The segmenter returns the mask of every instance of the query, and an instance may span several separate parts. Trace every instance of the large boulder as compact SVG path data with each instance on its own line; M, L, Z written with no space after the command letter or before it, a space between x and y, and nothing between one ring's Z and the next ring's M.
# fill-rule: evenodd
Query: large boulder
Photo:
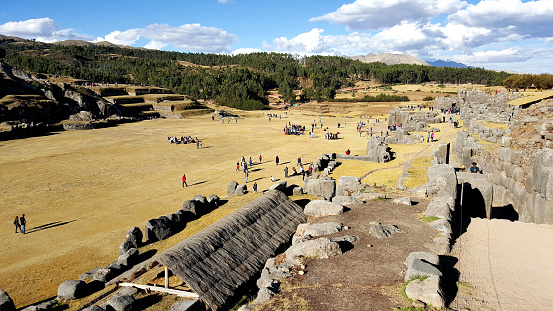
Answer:
M457 196L457 178L455 170L451 165L443 164L439 164L429 167L427 174L427 178L428 192L429 196L446 196L454 198L458 197Z
M336 195L339 196L348 196L358 191L362 187L361 183L361 179L362 178L358 177L343 176L338 179L336 186Z
M229 182L227 190L227 196L230 197L234 195L236 190L236 188L238 185L239 184L235 181L230 181L232 182Z
M328 179L309 179L304 185L304 190L306 193L314 195L325 198L332 198L335 193L335 181Z
M391 154L388 145L384 143L384 137L374 136L368 140L366 151L366 155L369 161L378 163L382 163L387 162L391 160Z
M81 280L69 280L64 282L58 287L57 296L60 299L65 300L69 300L81 298L87 296L87 283Z
M387 238L391 236L394 233L400 233L402 232L397 226L389 224L372 224L369 228L369 233L370 235L379 239L383 238Z
M235 190L235 195L243 195L247 193L248 192L247 187L248 186L244 184L242 185L238 185Z
M307 204L304 210L304 213L309 216L320 217L324 216L337 215L342 214L344 210L343 206L337 204L322 200L313 200Z
M362 204L365 203L361 200L355 197L349 196L337 196L332 198L332 203L334 203L340 205L345 205L358 204Z
M322 236L327 235L334 233L340 232L343 228L343 224L342 223L334 222L325 222L327 223L323 223L309 224L304 230L303 235L308 235L314 237Z
M125 266L132 266L138 262L139 253L138 249L134 248L130 248L126 253L122 254L118 257L117 264Z
M406 267L411 267L414 261L417 260L422 260L427 262L435 266L439 266L440 261L439 260L439 256L433 253L427 252L411 252L408 256L405 262Z
M125 253L132 248L136 248L135 247L130 241L126 240L120 245L119 250L119 255L121 255Z
M183 211L188 211L197 216L200 216L202 213L202 207L203 207L201 202L194 200L188 200L183 203L182 208Z
M208 203L207 198L205 196L201 195L195 195L192 200L198 201L199 202L204 205Z
M165 239L172 235L171 224L170 220L167 217L163 216L156 219L152 219L146 222L145 228L146 238L147 242L153 242Z
M393 204L399 204L411 206L412 204L411 198L409 197L400 197L402 198L397 198L392 201Z
M426 276L431 277L435 276L439 277L443 276L440 270L430 263L424 260L420 259L414 259L410 267L409 266L404 277L404 280L407 281L417 276L424 277Z
M342 250L337 242L333 242L327 238L318 238L320 239L311 240L295 244L290 247L286 252L286 257L288 261L295 261L297 258L302 257L328 258L331 256L342 254Z
M430 277L424 280L416 279L410 282L405 288L405 292L408 297L413 300L419 300L436 308L440 309L445 307L445 296L442 288L440 284L440 278L435 276L434 277Z
M207 197L207 202L214 208L218 207L220 203L220 199L217 195L213 194L211 194L211 195Z
M119 295L121 296L116 296L106 302L106 311L129 311L133 308L132 307L135 302L135 298L133 296L127 295Z
M271 186L270 186L269 190L274 190L272 189L278 190L282 192L285 192L287 187L287 181L285 180L283 180L276 183Z
M16 309L13 301L6 292L0 289L0 311L16 311Z
M97 270L96 270L92 276L95 281L99 281L100 282L105 283L112 279L115 275L114 271L110 269L106 268L101 268Z
M429 203L424 215L428 217L436 217L448 219L451 219L452 215L452 207L454 207L455 202L453 198L444 196L438 197Z
M127 232L126 236L126 240L130 242L136 248L140 247L142 243L143 235L142 231L137 227L133 227Z
M379 193L373 192L365 192L361 193L357 193L352 196L364 202L368 202L374 200L385 200L386 198L386 194Z

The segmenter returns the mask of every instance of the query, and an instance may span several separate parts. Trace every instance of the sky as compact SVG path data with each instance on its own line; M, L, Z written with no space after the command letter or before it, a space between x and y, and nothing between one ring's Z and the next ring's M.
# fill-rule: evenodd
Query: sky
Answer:
M112 43L170 51L234 54L256 52L277 52L304 55L326 55L349 56L385 53L403 53L428 61L439 59L453 61L476 67L525 73L553 73L553 0L522 1L518 0L356 0L343 1L325 0L285 0L273 1L257 0L196 0L118 1L0 0L0 34L47 42L67 40L108 41Z

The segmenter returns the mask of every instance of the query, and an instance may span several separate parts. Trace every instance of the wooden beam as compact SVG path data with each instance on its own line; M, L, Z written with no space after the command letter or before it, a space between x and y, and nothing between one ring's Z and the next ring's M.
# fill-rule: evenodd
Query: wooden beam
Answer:
M119 286L135 287L136 288L149 290L172 294L182 297L193 298L199 298L199 294L186 291L178 290L167 288L157 286L143 285L131 283L118 283Z
M164 268L165 272L165 288L169 288L169 283L168 270L167 266L164 267L165 269Z

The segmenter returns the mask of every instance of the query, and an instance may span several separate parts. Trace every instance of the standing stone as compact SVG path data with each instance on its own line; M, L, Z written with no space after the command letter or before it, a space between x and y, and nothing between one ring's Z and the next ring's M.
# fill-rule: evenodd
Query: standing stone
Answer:
M121 255L125 253L130 249L135 247L130 241L126 240L120 245L119 250L119 255Z
M202 195L195 195L193 198L193 200L201 202L203 204L207 204L208 202L206 197Z
M220 202L220 198L216 195L215 194L212 194L207 198L207 202L212 205L213 209L214 208L218 207Z
M347 196L351 195L351 193L357 192L361 187L361 179L362 178L358 177L343 176L338 179L336 186L336 195L339 196Z
M243 195L247 193L247 185L243 184L245 185L239 185L237 186L235 191L235 195Z
M287 187L287 182L286 180L282 180L272 185L269 189L269 190L273 190L274 189L278 190L282 192L285 192Z
M87 287L85 282L81 280L69 280L64 282L58 287L57 296L60 299L65 300L69 300L81 298L86 296L87 292Z
M227 196L230 197L234 195L238 184L236 181L233 181L229 182L227 190Z
M369 229L369 233L370 235L379 239L384 238L388 238L394 233L400 233L402 232L397 226L388 224L372 224Z
M142 231L137 227L133 227L127 232L126 236L126 240L133 244L135 248L136 248L140 247L142 243L143 235Z
M304 210L304 213L309 216L319 217L333 215L337 215L342 214L344 210L343 206L337 204L322 200L313 200L307 204Z
M16 311L16 309L13 301L6 292L0 289L0 311Z
M170 221L167 217L163 216L156 219L152 219L146 222L145 228L146 236L146 240L149 242L153 242L165 239L172 235L171 229L171 225Z
M429 167L427 174L428 194L432 196L439 196L444 195L450 197L457 198L457 178L455 170L452 166L445 164L439 164Z
M116 296L106 302L106 311L130 311L135 301L134 297L129 295L123 295L119 296Z
M182 208L183 211L188 211L197 216L201 215L201 211L202 207L200 202L195 200L188 200L183 203Z
M139 251L135 248L130 248L126 253L122 254L118 257L117 263L120 265L127 266L127 267L132 266L138 262Z
M440 278L435 276L434 277L430 277L424 280L417 279L410 282L405 288L405 292L408 297L413 300L419 300L436 308L440 309L445 307L445 296L442 289L440 285Z

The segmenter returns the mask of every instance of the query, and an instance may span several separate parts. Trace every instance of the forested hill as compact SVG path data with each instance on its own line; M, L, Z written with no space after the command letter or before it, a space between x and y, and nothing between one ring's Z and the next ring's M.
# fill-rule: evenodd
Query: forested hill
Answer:
M12 66L32 72L65 76L101 83L136 83L171 88L175 93L185 94L200 99L215 99L220 104L243 109L261 109L267 104L266 90L278 88L284 99L293 102L297 99L293 90L301 89L300 82L306 82L315 99L323 100L334 95L336 89L349 86L360 80L374 79L383 84L404 83L423 83L431 81L442 83L474 83L490 85L502 85L503 81L510 74L477 68L441 68L418 65L387 65L379 62L367 63L336 56L313 56L302 58L290 54L268 53L259 53L232 55L168 52L164 51L93 45L87 46L51 44L3 37L0 40L0 59ZM305 100L314 99L303 96Z

